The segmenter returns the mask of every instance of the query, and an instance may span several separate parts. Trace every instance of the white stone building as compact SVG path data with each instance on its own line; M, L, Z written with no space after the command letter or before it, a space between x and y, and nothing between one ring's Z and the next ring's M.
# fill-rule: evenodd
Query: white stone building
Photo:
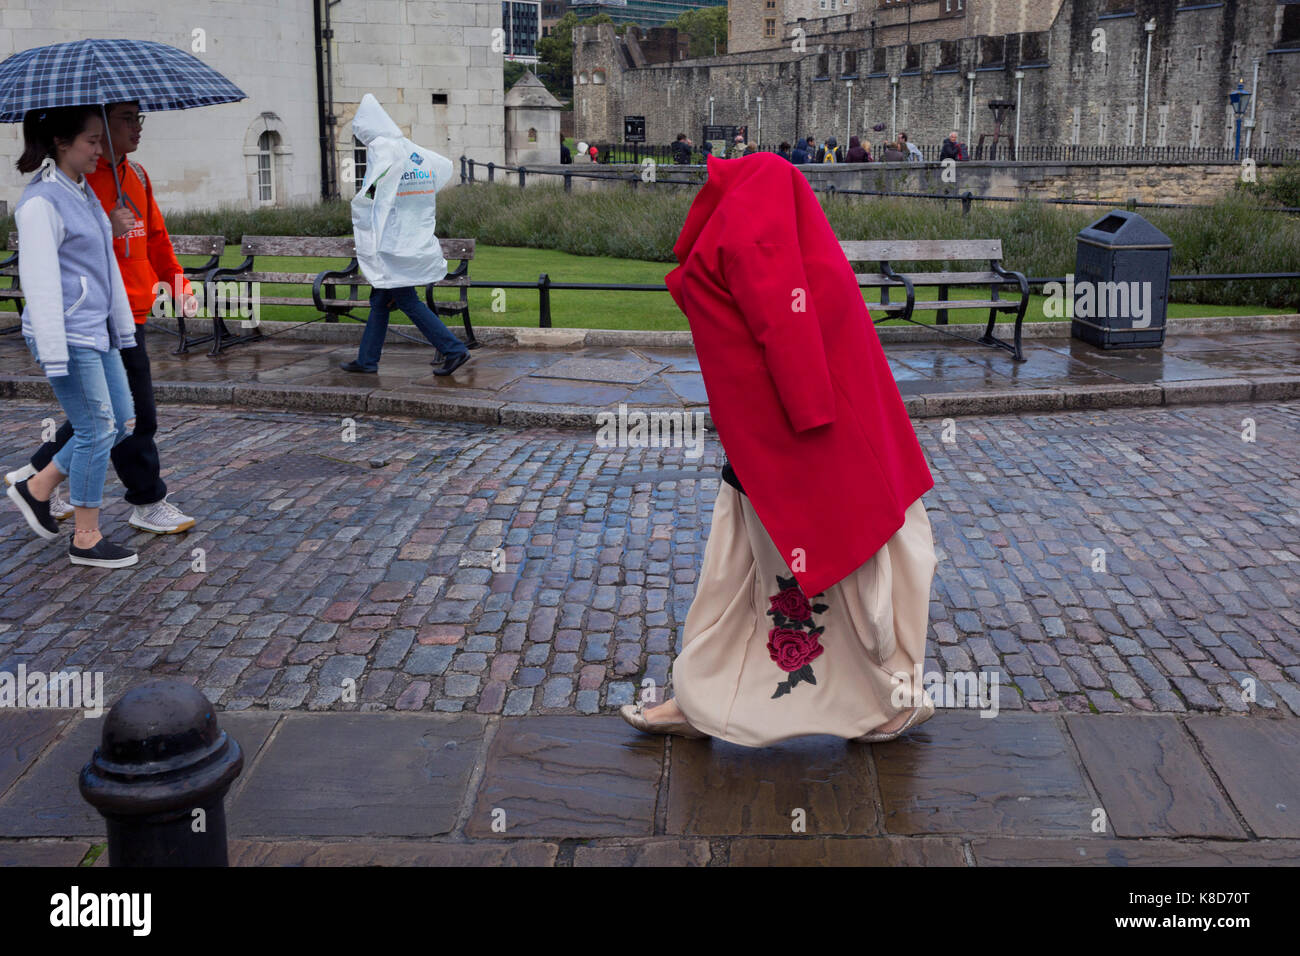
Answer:
M290 0L275 3L240 0L17 0L0 3L0 59L27 48L91 37L125 37L157 41L190 51L241 87L249 98L233 104L148 114L139 151L133 156L148 168L160 206L169 210L314 202L333 188L344 199L352 197L364 151L356 152L349 122L363 94L372 92L410 139L454 159L464 155L481 162L504 162L504 103L501 44L492 38L502 25L500 0ZM0 125L0 197L13 207L26 180L13 166L21 150L21 125Z

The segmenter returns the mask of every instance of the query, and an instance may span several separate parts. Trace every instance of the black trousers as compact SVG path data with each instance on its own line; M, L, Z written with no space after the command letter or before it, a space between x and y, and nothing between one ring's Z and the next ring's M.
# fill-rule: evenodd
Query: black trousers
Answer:
M160 462L155 440L157 429L157 415L152 384L152 379L143 326L137 324L135 332L136 347L120 351L135 411L135 424L133 432L111 450L111 460L116 472L126 489L125 500L132 505L147 505L162 500L168 491L160 475ZM32 457L31 464L37 471L42 470L75 433L71 423L65 420L57 432L54 440L43 444Z

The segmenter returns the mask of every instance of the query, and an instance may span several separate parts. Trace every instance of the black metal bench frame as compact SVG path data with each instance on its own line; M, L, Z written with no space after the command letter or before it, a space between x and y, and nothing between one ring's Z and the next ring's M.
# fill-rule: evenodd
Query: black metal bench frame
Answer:
M841 247L850 262L878 261L880 273L856 273L859 287L879 288L882 302L868 305L882 314L873 320L874 325L892 319L899 319L967 341L1003 349L1011 353L1015 361L1025 361L1022 346L1022 326L1030 295L1028 280L1024 274L1003 268L1001 240L939 240L843 241ZM897 272L891 263L906 261L967 261L985 259L989 262L988 272ZM949 324L949 310L988 307L989 317L984 334L977 340L942 327ZM948 300L949 288L989 285L990 298L982 300ZM998 313L1014 313L1013 341L1009 342L993 335ZM1019 286L1020 301L1000 300L1000 286L1013 283ZM915 293L917 287L939 289L939 300L918 302ZM913 316L918 309L938 312L934 324L920 321ZM900 303L890 302L890 289L903 288L905 299Z

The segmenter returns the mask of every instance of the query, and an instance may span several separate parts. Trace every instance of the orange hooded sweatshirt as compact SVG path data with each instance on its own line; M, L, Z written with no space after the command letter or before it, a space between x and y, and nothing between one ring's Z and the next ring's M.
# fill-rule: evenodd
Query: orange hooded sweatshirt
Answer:
M130 162L125 154L118 159L118 172L123 194L128 198L127 208L140 211L133 228L126 237L114 239L113 244L136 324L143 324L149 316L157 299L154 287L157 282L166 283L169 293L175 288L176 276L181 276L181 288L185 294L193 291L175 255L163 217L155 201L148 175L138 163ZM106 214L111 214L117 203L117 190L111 165L106 155L101 155L96 170L87 176L87 181L100 200ZM127 254L127 237L131 240Z

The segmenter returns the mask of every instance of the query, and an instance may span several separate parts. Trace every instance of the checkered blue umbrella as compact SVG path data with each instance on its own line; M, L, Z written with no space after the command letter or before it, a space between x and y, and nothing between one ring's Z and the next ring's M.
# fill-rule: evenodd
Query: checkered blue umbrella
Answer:
M81 105L99 105L102 110L109 103L138 101L143 112L194 108L246 99L245 93L216 71L188 52L157 42L126 39L87 39L28 49L15 54L0 62L0 123L19 123L29 110ZM122 192L111 141L107 136L119 207L128 204Z
M88 39L23 50L0 62L0 122L21 123L27 110L88 104L97 105L138 100L142 111L185 109L246 99L245 93L216 71L188 52L158 42L123 39Z

